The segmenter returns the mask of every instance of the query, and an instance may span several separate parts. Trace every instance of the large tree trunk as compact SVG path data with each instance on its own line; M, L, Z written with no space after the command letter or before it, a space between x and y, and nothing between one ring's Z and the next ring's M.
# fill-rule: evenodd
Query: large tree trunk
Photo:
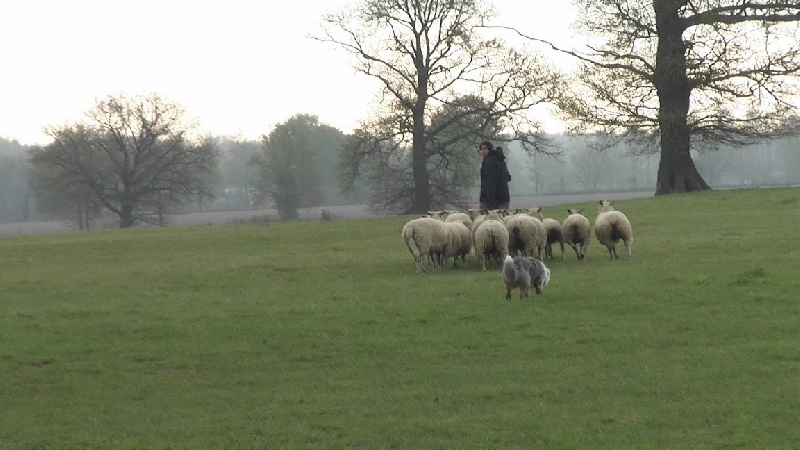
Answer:
M412 134L413 138L412 147L412 169L414 184L414 197L410 212L419 214L427 212L431 207L430 176L427 166L427 162L428 156L426 152L425 143L424 102L423 106L414 108L413 117L413 127Z
M134 223L133 216L133 205L126 202L121 205L119 214L120 222L120 228L128 228L132 227Z
M687 74L685 46L682 37L684 26L678 14L681 0L654 0L658 38L654 83L657 89L659 100L659 122L661 141L661 157L657 176L656 195L710 189L696 169L690 153L690 131L687 120L690 102L691 89Z

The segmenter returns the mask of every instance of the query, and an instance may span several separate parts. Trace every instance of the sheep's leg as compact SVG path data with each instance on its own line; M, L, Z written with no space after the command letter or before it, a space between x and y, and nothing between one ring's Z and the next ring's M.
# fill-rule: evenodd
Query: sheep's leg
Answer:
M572 247L575 252L577 259L580 260L581 258L581 256L577 246L575 244L571 243L567 244L571 247Z
M419 255L421 256L415 258L416 266L416 273L421 273L426 272L426 262L425 255Z
M510 301L511 297L511 287L507 286L507 292L505 298L505 300Z
M564 259L565 248L564 243L563 241L560 241L561 257L562 262Z
M483 253L482 252L479 256L480 263L481 267L481 271L485 272L486 270L486 260L487 258L485 254Z

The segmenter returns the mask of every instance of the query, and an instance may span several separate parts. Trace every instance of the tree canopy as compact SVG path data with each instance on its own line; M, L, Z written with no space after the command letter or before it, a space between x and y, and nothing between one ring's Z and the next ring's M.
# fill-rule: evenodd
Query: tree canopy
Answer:
M347 51L355 58L357 71L380 81L382 108L363 122L346 146L343 158L350 170L349 181L362 173L373 182L372 207L404 213L428 211L434 203L463 201L463 189L436 196L435 192L441 185L435 172L446 161L451 165L458 158L472 161L473 145L486 138L505 142L516 140L532 151L546 151L549 147L540 124L527 113L535 107L555 100L563 87L560 75L536 55L511 48L498 39L484 38L479 31L482 24L492 19L492 11L477 0L425 1L399 1L365 0L350 9L323 17L323 33L318 39L335 44ZM444 178L456 175L452 172Z
M158 216L190 199L212 198L214 177L218 163L218 153L212 140L194 134L197 125L186 119L184 110L176 104L168 102L157 95L133 97L118 95L99 100L93 108L86 112L86 120L73 124L49 127L47 132L54 142L42 148L33 148L31 160L36 176L37 198L56 195L60 190L67 189L82 198L91 198L119 217L119 227L131 227L138 221Z
M258 185L259 190L273 201L282 220L297 219L299 208L321 205L324 197L322 175L324 170L320 167L320 159L331 153L338 153L344 135L335 128L320 123L317 117L309 114L297 114L278 125L267 135L262 136L262 148L254 159L260 169Z
M609 136L628 140L642 146L643 151L660 151L661 157L656 190L657 194L708 189L707 185L694 166L689 149L715 148L719 145L744 146L768 139L780 138L799 133L789 118L797 112L800 65L799 40L800 3L780 1L721 0L575 0L580 14L576 24L591 40L585 51L554 48L578 58L582 63L575 85L581 87L562 105L565 117L580 129L602 130ZM545 40L521 34L535 40Z

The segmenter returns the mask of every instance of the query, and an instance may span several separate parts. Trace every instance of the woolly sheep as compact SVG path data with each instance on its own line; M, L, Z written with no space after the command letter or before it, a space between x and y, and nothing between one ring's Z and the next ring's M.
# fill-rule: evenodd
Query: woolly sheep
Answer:
M448 234L448 229L440 219L427 218L421 218L413 219L406 223L402 230L402 238L405 245L414 258L416 265L416 272L419 273L425 271L426 257L432 261L434 270L443 266L444 256L446 252L449 239Z
M546 232L546 237L544 245L545 255L548 259L554 259L552 248L552 244L557 242L560 244L562 260L564 259L564 243L561 223L552 218L544 218L542 214L542 207L529 210L528 214L541 221Z
M539 256L546 237L546 232L542 223L535 218L527 214L520 213L508 216L505 225L509 235L509 253L513 255L526 256Z
M630 259L632 256L632 245L633 237L632 228L629 220L622 212L614 210L613 201L600 200L598 210L598 215L595 220L595 234L598 241L608 249L611 259L619 259L615 246L618 241L622 240L628 253Z
M538 230L537 231L538 238L537 247L537 257L541 258L543 249L546 254L548 231L547 226L545 225L543 217L541 213L542 207L536 208L525 208L518 211L532 217L537 221L536 225Z
M474 235L474 232L481 223L485 220L486 214L481 212L476 209L467 209L467 213L470 218L472 222L471 230Z
M449 216L450 212L445 210L441 210L443 211L427 211L426 214L423 214L422 217L432 218L438 220L445 221L448 216Z
M470 228L472 237L473 247L474 249L474 242L475 232L479 226L485 219L485 214L476 209L467 209L466 211L472 222L472 224ZM477 249L475 249L475 253L476 259L478 256Z
M557 220L552 218L544 218L543 221L547 234L547 241L545 245L545 254L547 258L552 260L555 259L553 253L552 245L557 242L560 246L561 252L561 260L564 261L564 249L565 249L561 223Z
M584 260L590 243L590 224L587 218L582 215L582 209L568 209L568 217L562 222L562 231L564 242L572 247L575 251L578 260Z
M459 257L461 258L463 264L466 264L466 255L468 255L472 247L472 236L470 230L465 224L460 221L448 221L445 219L452 216L454 212L450 211L428 211L425 216L438 220L442 220L445 225L448 229L448 241L444 257L446 259L452 257L454 268Z
M475 233L478 228L481 224L486 219L487 211L472 209L467 209L468 216L471 218L472 222L471 230L473 241L473 247L475 242ZM500 209L492 210L497 212L502 220L505 220L505 218L508 213L507 211ZM476 257L479 257L476 247Z
M472 248L472 237L469 228L461 222L456 221L454 222L443 222L448 229L448 243L444 258L453 258L453 265L455 268L457 259L461 258L462 264L466 265L466 257L470 252Z
M444 222L460 222L464 224L471 232L472 226L473 221L467 213L460 212L456 211L448 211L448 214Z
M486 271L486 260L493 256L499 263L508 253L509 234L503 222L500 210L494 210L487 213L485 220L479 225L474 234L474 242L477 256L480 263L482 271Z
M506 294L505 299L510 301L511 295L511 291L516 288L520 288L520 300L528 298L528 292L530 287L534 287L536 294L542 294L544 288L549 283L550 275L550 270L546 267L542 261L535 258L518 256L513 258L509 255L505 257L501 272L503 280L506 286Z

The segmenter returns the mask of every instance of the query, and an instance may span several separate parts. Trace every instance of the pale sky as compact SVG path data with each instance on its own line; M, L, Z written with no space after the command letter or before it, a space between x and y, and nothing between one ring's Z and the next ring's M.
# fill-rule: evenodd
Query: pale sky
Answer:
M289 1L247 0L0 0L0 136L28 145L48 143L50 139L42 132L43 127L84 119L82 114L107 95L157 93L167 100L179 104L211 134L256 139L296 113L316 114L320 121L348 132L369 115L378 87L376 81L354 71L351 56L333 45L311 40L308 35L319 30L322 12L340 10L354 0L299 0ZM569 42L572 5L568 0L494 0L498 24L514 26L529 35L545 37L562 44Z

